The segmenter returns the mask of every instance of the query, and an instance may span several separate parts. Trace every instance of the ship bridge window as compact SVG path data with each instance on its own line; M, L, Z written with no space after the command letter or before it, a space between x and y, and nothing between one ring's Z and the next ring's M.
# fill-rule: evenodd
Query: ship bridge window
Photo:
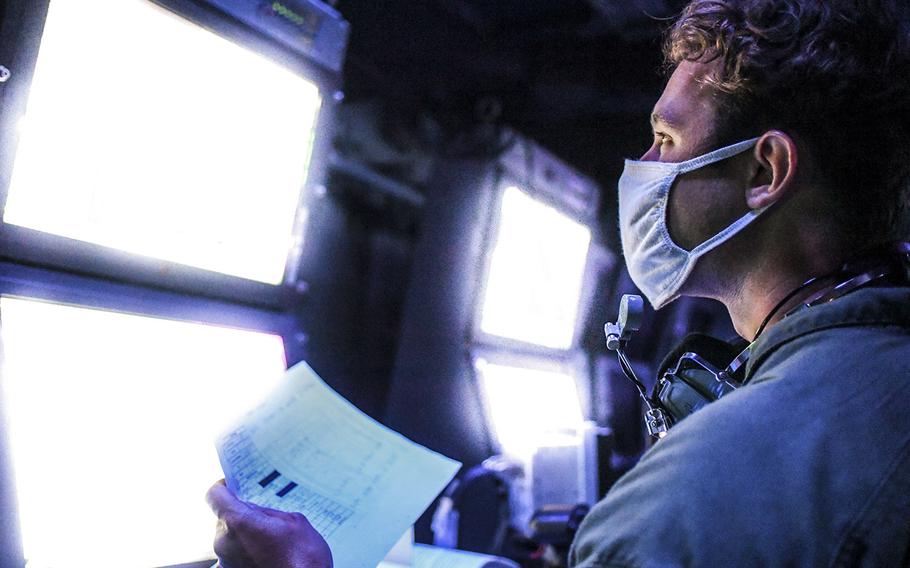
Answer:
M322 98L315 83L270 59L145 0L95 0L91 2L50 2L25 113L18 123L18 144L3 222L152 258L275 285L283 283L286 264L306 214L298 208L307 175Z
M202 495L222 475L213 441L230 422L264 395L286 369L282 338L273 334L4 296L0 302L5 359L2 394L12 458L23 545L29 568L85 568L166 566L215 557L211 548L214 520Z

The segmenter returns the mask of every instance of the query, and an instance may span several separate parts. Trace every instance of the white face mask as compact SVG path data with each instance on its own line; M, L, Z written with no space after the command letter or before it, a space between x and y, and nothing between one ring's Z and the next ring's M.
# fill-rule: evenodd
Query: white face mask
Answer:
M689 252L672 241L667 226L667 206L669 191L677 176L720 161L741 153L755 146L758 137L716 150L701 156L680 163L626 160L624 171L618 183L620 229L623 251L631 278L655 309L659 309L678 297L680 288L689 276L698 258L717 247L739 232L761 214L765 209L751 211Z

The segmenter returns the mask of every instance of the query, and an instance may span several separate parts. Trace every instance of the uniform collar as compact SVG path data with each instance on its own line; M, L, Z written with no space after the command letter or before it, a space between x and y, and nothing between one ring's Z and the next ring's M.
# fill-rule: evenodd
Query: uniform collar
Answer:
M750 382L761 364L774 352L782 346L800 337L827 329L842 327L895 325L910 328L910 287L872 287L855 291L829 303L808 308L787 317L766 331L751 347L751 354L747 365L744 383Z

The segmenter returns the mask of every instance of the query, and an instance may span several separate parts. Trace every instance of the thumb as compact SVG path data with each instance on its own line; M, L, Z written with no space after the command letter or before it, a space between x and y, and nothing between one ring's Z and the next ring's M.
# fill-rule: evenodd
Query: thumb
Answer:
M206 493L206 501L217 517L223 519L228 516L233 517L241 517L249 512L249 508L246 504L235 497L226 486L224 480L220 480L213 485Z

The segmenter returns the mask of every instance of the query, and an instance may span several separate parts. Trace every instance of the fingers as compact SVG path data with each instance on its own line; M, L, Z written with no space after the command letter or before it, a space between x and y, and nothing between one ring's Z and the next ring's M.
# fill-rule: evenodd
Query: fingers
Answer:
M296 512L287 512L266 507L261 506L253 503L245 502L243 503L254 513L258 513L263 517L267 517L272 519L276 519L289 522L297 522L300 518L309 526L309 522L303 514Z
M225 520L229 519L234 520L238 520L244 517L250 510L249 506L235 497L221 480L213 485L206 494L206 500L213 511L219 519Z
M232 534L226 531L222 531L220 526L213 544L213 549L219 560L220 568L242 567L247 568L252 568L256 566L242 543Z
M251 510L264 516L276 518L284 518L288 514L281 511L265 507L252 503L247 503L246 504Z
M234 496L221 481L210 488L206 496L208 503L219 519L214 548L223 568L229 565L233 568L332 568L332 555L327 543L302 514L279 511L241 501Z
M245 525L250 514L249 506L235 497L227 488L222 480L213 485L206 494L206 500L218 518L213 549L220 562L214 568L252 567L256 566L250 557L244 545L235 532L241 526Z

